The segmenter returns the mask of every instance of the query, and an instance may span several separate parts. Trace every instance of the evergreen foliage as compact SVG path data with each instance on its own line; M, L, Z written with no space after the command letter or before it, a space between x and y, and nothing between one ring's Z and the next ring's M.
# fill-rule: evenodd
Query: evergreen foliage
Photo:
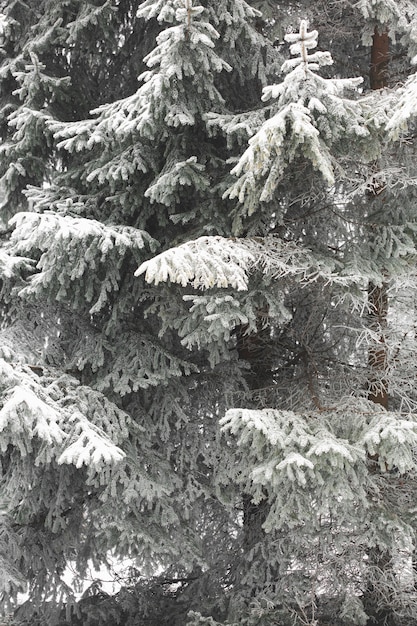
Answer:
M13 624L122 624L238 626L412 625L416 614L417 462L416 325L416 179L415 152L417 11L410 0L299 2L227 0L74 0L4 1L0 18L0 183L2 191L0 245L1 326L0 331L0 595ZM112 559L128 559L129 568L117 594L108 595L97 580L76 599L91 566L98 569ZM378 57L367 77L376 46L389 41L394 55ZM28 596L17 609L19 591ZM385 88L375 88L375 71Z

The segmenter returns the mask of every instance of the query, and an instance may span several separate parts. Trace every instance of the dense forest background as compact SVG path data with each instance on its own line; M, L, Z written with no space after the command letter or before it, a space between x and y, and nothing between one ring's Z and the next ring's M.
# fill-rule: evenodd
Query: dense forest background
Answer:
M4 0L0 2L0 471L0 595L5 624L40 626L278 626L412 626L417 616L417 280L417 73L417 6L412 0L200 0ZM101 581L102 571L118 583L113 594Z

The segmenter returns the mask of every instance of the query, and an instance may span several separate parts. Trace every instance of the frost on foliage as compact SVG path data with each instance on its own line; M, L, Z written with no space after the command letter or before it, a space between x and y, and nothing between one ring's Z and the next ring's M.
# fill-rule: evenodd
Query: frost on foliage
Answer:
M223 99L214 84L213 76L225 70L230 71L231 67L216 54L214 41L220 36L211 24L201 21L193 21L189 24L185 23L164 30L157 38L158 45L144 60L150 69L141 74L143 85L139 90L137 103L121 128L125 132L137 131L141 135L153 138L157 127L155 122L172 127L195 125L196 116L204 114L208 103L219 106L223 103ZM202 71L207 80L199 76L200 97L195 99L195 87L186 92L186 83L193 82ZM178 98L178 89L182 91L181 98ZM170 87L173 92L170 97Z
M10 29L9 22L9 21L6 15L2 13L0 13L0 46L3 46L9 34Z
M103 105L92 111L96 120L83 122L84 126L74 124L71 132L66 125L53 123L51 127L55 132L56 138L61 138L60 147L71 151L106 142L110 134L120 140L133 135L153 140L163 138L167 133L166 127L175 128L194 125L197 117L206 113L208 107L223 105L223 99L214 83L214 77L222 71L230 71L231 67L215 53L215 42L220 35L209 22L204 20L205 8L193 5L192 0L185 2L177 0L169 3L146 3L139 8L138 15L147 19L154 17L163 22L174 23L171 27L166 28L157 36L157 46L144 59L148 69L138 78L143 82L136 93L122 100Z
M74 379L62 380L59 378L48 386L48 392L57 404L67 408L77 414L82 414L97 431L104 433L106 437L110 438L113 443L119 444L128 438L130 421L128 415L115 404L106 398L102 393L88 386L80 385Z
M316 72L321 65L332 63L329 53L317 52L309 55L309 50L317 45L317 31L308 32L306 22L302 21L299 33L285 36L291 44L291 53L298 55L295 59L285 62L281 69L288 74L281 83L264 87L262 100L276 99L271 117L264 122L258 131L249 141L249 146L231 172L239 178L226 192L225 196L238 199L246 208L249 215L258 208L258 203L271 201L278 185L283 180L288 167L295 160L301 157L309 162L315 170L319 171L327 185L333 185L335 178L335 165L338 155L345 153L350 139L358 140L368 135L359 102L346 98L343 92L355 89L362 82L362 78L350 79L323 79Z
M65 434L60 425L62 418L57 407L50 406L36 396L34 392L27 388L20 386L12 388L10 393L6 395L0 413L0 431L2 435L0 442L1 450L5 451L10 443L19 447L23 456L26 454L24 433L29 439L37 437L50 445L62 443L65 438Z
M398 20L400 17L400 8L397 0L359 0L356 4L356 8L361 11L366 20L377 20L384 24L390 23L393 19Z
M335 261L318 257L310 250L293 242L287 242L275 236L250 238L226 238L218 236L205 236L167 250L140 265L135 273L136 277L144 273L146 282L157 284L168 281L186 286L191 285L195 288L206 289L215 288L232 288L241 291L247 290L250 276L255 270L275 279L286 277L293 277L303 282L314 282L318 280L341 285L349 285L361 283L366 276L366 272L356 267L351 271L347 271Z
M210 15L210 21L222 35L219 42L219 47L224 44L222 53L238 76L241 84L245 84L249 77L257 80L264 86L267 82L267 75L276 75L281 57L277 50L265 45L265 39L256 27L256 19L263 15L260 11L244 0L218 0L214 2L209 2L207 8Z
M4 453L9 445L17 449L22 458L34 453L34 465L48 465L54 457L60 463L70 463L79 468L83 464L88 466L93 474L107 465L114 465L124 457L124 452L115 444L127 438L126 415L99 393L88 388L74 385L74 380L68 377L68 380L58 379L49 385L42 385L42 379L34 374L26 373L22 367L15 369L0 358L0 448Z
M259 310L267 307L268 312L264 320L265 325L273 321L278 324L291 319L291 313L285 305L282 286L274 285L270 292L265 294L250 290L237 298L229 293L216 291L201 295L197 293L183 295L183 301L188 305L175 307L175 311L167 310L165 298L151 309L158 314L163 324L159 336L163 336L167 329L174 328L181 340L182 345L192 351L195 347L199 350L206 349L209 361L213 367L222 362L230 362L231 356L229 342L232 338L236 326L245 325L248 333L255 333L259 331L260 318Z
M3 556L0 555L0 594L4 597L14 597L17 591L24 593L26 589L26 580L15 566L10 560L6 560ZM6 545L3 551L4 554L8 554L10 546ZM0 522L0 534L1 532L1 520ZM7 622L3 623L7 625Z
M113 17L117 10L113 3L107 0L98 6L90 4L82 5L81 3L75 20L67 24L69 35L67 41L67 45L77 45L80 37L82 36L82 31L93 28L95 29L102 28L105 30L111 22Z
M307 22L301 19L299 33L290 33L285 36L285 40L290 44L290 51L292 55L300 55L291 60L285 62L282 67L282 71L286 72L302 65L305 71L309 70L318 70L320 66L329 65L333 63L331 56L329 52L316 52L311 55L308 51L317 47L317 42L318 32L315 30L309 32Z
M144 0L138 9L136 15L147 20L156 19L160 22L172 23L176 21L176 11L186 6L184 0Z
M10 64L3 68L5 73L11 73L17 86L12 95L21 101L20 105L3 108L3 123L8 132L0 147L0 159L2 163L2 181L7 191L7 199L5 205L5 211L8 215L18 209L20 203L15 203L13 199L15 193L26 186L29 180L36 181L49 179L51 163L48 156L52 145L52 140L47 123L52 119L57 100L64 99L71 80L66 76L57 77L52 75L40 61L33 47L28 51L29 45L26 49L17 62L8 58ZM44 33L45 37L52 37L51 33Z
M365 456L361 448L333 431L330 424L318 414L298 414L294 412L271 409L258 410L242 409L230 409L220 421L222 431L236 437L235 473L245 492L251 494L255 502L263 498L262 494L268 491L271 508L264 525L266 531L305 522L312 523L319 510L325 512L327 506L339 506L338 498L340 493L345 494L341 506L348 506L350 501L366 500L358 490L362 478Z
M260 109L254 111L230 114L210 112L205 116L206 125L209 133L215 136L220 135L226 136L227 145L230 151L235 151L236 146L239 150L247 145L248 139L254 135L266 118L266 112L268 109Z
M184 376L196 371L195 366L179 358L165 350L154 341L145 337L138 338L136 334L125 333L119 336L116 348L109 348L113 355L109 372L104 364L103 370L99 372L97 387L101 392L110 388L122 396L132 392L162 384L167 384L170 378Z
M257 179L267 177L259 198L260 203L272 200L274 191L282 178L287 166L299 151L312 162L313 166L320 171L327 184L334 184L334 176L331 156L322 144L319 131L316 127L311 115L311 110L300 102L292 102L283 107L270 119L266 121L256 135L249 142L249 147L240 160L237 166L233 168L232 173L238 176L250 171L240 185L236 183L227 194L231 198L237 197L242 204L245 200L245 195L253 189Z
M399 91L399 98L395 104L389 120L386 125L386 129L391 140L396 140L407 133L411 124L415 123L417 112L417 72L409 78L405 84Z
M285 517L294 515L294 507L303 506L303 515L308 515L309 498L316 499L317 506L350 507L348 502L367 501L365 483L371 471L367 465L368 458L377 458L383 472L396 469L401 475L417 469L414 453L416 445L417 423L380 410L374 403L348 398L333 409L322 413L298 414L291 411L243 409L229 409L220 422L222 431L234 437L237 445L236 455L240 471L240 481L256 498L263 492L258 489L264 487L276 498L266 525L270 529L276 524L289 522ZM294 483L301 487L301 491L288 486ZM279 523L274 516L281 510ZM337 500L341 493L344 499Z
M19 538L16 532L14 523L11 517L7 514L6 509L5 502L2 500L0 512L0 595L3 599L8 597L12 598L16 592L24 592L26 588L26 581L19 569L18 565L20 553Z
M368 617L364 609L363 603L359 597L352 595L347 595L342 605L338 616L346 626L366 626L368 623Z
M194 241L188 242L177 247L166 251L148 261L143 262L134 275L138 276L145 273L145 281L157 284L168 280L186 286L191 284L196 288L226 287L230 286L238 290L247 290L247 267L255 262L254 256L246 250L244 246L235 241L220 237L200 237Z
M175 159L168 159L161 171L152 184L146 191L144 195L149 198L152 203L158 202L169 207L180 201L180 191L184 186L189 187L193 187L203 192L210 187L210 180L204 172L205 168L203 165L197 162L197 157L193 156L183 161Z
M105 133L97 129L97 121L89 119L80 121L63 123L55 120L51 120L48 127L57 141L57 147L70 153L80 152L86 149L92 150L97 145L105 144L108 140Z
M119 289L120 270L125 256L129 252L138 258L140 252L146 245L153 248L155 243L149 235L132 227L105 225L98 221L55 214L19 213L10 221L15 227L11 240L10 249L15 254L33 254L42 253L37 265L39 272L32 276L30 282L23 290L23 294L37 294L43 290L51 291L59 301L68 297L75 298L74 306L82 301L93 302L89 313L99 312L107 302L110 293ZM75 290L71 283L79 283ZM105 269L105 276L101 275L100 270Z
M45 398L40 397L33 382L28 374L15 372L12 366L0 358L0 449L4 452L10 444L18 448L22 456L26 456L32 449L32 440L36 438L52 447L59 447L64 441L66 437L62 422L62 412L56 403Z
M282 449L296 441L301 448L305 448L311 440L311 436L302 417L291 411L277 411L273 409L257 410L235 408L228 410L225 416L220 422L223 431L227 431L234 435L240 434L239 445L252 443L259 450L269 446L277 447Z
M417 50L417 38L415 25L417 18L417 7L414 0L358 0L353 6L355 10L359 11L364 19L364 23L362 33L362 43L366 46L371 46L376 24L380 33L386 31L393 42L400 40L411 57Z
M99 106L91 111L93 119L67 123L52 120L48 127L59 149L72 153L85 152L89 159L81 178L83 182L109 186L106 201L133 204L132 213L138 210L136 185L144 180L149 186L140 197L171 207L180 200L185 188L205 195L212 179L206 171L207 164L196 158L202 147L194 145L193 127L200 125L204 115L210 110L218 110L224 108L224 101L217 86L217 75L232 68L215 52L219 34L210 22L207 10L191 1L176 0L168 3L141 3L137 15L146 19L156 18L167 23L157 37L157 46L143 59L148 69L139 76L141 83L136 92L122 99ZM160 169L161 157L165 166ZM148 177L140 177L144 173L149 173ZM126 185L126 181L133 181L132 185Z
M9 255L5 250L0 250L0 277L3 279L8 279L13 278L19 275L22 270L28 270L33 271L33 260L29 258L14 256Z
M230 340L231 332L234 327L241 324L248 324L254 327L256 320L256 316L243 309L239 300L230 295L219 294L215 296L184 296L184 301L192 303L186 317L175 325L182 340L181 343L189 349L194 347L201 348L218 342L219 348Z
M40 114L40 111L25 108L31 105L35 105L40 95L53 97L60 88L69 86L71 81L68 76L60 78L55 77L42 72L47 68L44 64L40 62L38 56L34 51L29 51L30 62L25 65L24 71L14 71L14 77L21 86L12 93L19 96L19 99L25 102L26 106L21 111L26 111L26 117L30 118L31 111L35 115ZM18 113L16 118L15 114L10 115L9 120L12 126L19 128L20 124L16 123L16 119L25 119L22 113ZM50 116L46 115L47 119Z
M265 60L263 56L263 50L264 42L262 37L252 26L251 22L254 18L259 17L262 13L243 0L235 0L231 3L227 0L206 3L206 8L191 0L147 0L139 7L137 15L146 19L156 19L161 23L175 24L180 21L187 34L188 42L192 42L193 30L199 27L201 23L198 18L206 19L219 32L225 33L220 40L220 45L225 43L224 49L228 61L244 82L249 76L256 77L265 85ZM251 49L251 59L247 58L248 49ZM223 69L230 69L228 63ZM211 34L209 39L214 40Z
M145 173L150 169L151 156L149 147L136 142L134 145L129 145L126 149L122 149L117 152L113 158L104 162L94 163L98 167L93 167L86 177L87 182L91 183L96 181L101 185L108 183L111 190L115 189L118 182L123 181L127 181L138 172Z
M374 418L364 432L360 441L369 454L378 458L378 462L382 471L396 469L402 474L410 470L415 468L414 450L417 443L417 423L413 421L399 418L394 414L387 414L383 419Z
M80 413L75 413L68 419L68 426L73 429L69 436L69 444L57 460L58 464L74 464L78 469L84 465L94 472L98 472L103 469L103 466L115 464L124 459L124 452L114 445L112 441L104 436L104 434L90 424L88 420Z
M231 295L216 292L215 294L203 295L184 295L183 300L192 304L187 312L187 317L183 323L175 325L181 337L185 337L181 342L188 347L208 345L217 339L221 342L228 342L232 329L239 325L245 325L248 333L258 331L259 317L259 304L256 300L256 294L248 292L247 297L238 300ZM274 319L278 324L291 319L291 313L285 306L283 292L266 294L263 302L267 303L268 311L266 323ZM200 327L199 331L196 327Z
M361 455L349 442L336 436L332 431L318 420L314 420L308 415L299 415L291 411L280 411L272 409L257 410L243 409L230 409L221 421L223 430L239 435L238 446L248 446L261 455L269 450L276 452L280 450L285 454L283 460L276 460L275 470L285 471L290 479L294 480L293 467L304 467L312 470L317 466L324 466L325 460L329 462L329 467L344 469L345 464L354 464ZM254 476L260 477L260 468L254 470ZM271 477L271 470L265 475Z

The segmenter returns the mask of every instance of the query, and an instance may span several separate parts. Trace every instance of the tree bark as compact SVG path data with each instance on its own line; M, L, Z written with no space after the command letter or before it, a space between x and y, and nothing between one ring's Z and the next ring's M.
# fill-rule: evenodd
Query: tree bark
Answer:
M371 50L370 81L370 86L371 90L376 90L381 89L387 86L388 82L389 47L389 37L387 29L380 32L379 31L378 27L375 27L373 38L373 42Z
M369 386L369 399L387 409L389 399L387 382L383 376L387 368L387 350L385 342L384 333L387 323L388 305L387 284L377 285L371 283L368 288L368 301L370 313L370 328L380 334L379 342L370 348L368 361L371 371ZM375 26L371 51L370 78L370 90L378 90L388 86L389 41L388 30L379 31ZM374 180L370 188L369 198L371 203L373 197L380 195L381 191L378 181Z
M388 307L389 307L387 282L380 285L370 283L368 287L369 328L380 336L374 345L370 346L368 354L368 362L370 373L368 384L368 399L387 411L389 407L389 390L386 375L388 364L387 346L385 340L385 330L387 326ZM395 617L391 608L384 603L383 594L378 590L380 577L383 586L384 573L391 568L391 554L377 546L369 551L369 564L374 572L373 579L369 582L364 594L364 604L368 617L367 626L395 626ZM376 27L374 33L371 51L370 80L370 90L377 90L385 88L388 83L389 43L388 30L380 30ZM370 187L369 201L384 192L376 179ZM371 471L378 472L378 457L370 457Z
M384 377L387 367L387 350L385 342L384 333L387 324L388 302L387 286L384 282L381 286L370 283L368 290L368 299L370 314L370 328L380 334L379 343L369 349L369 364L371 371L369 386L369 399L387 409L389 400L387 382ZM388 31L379 31L378 27L375 27L371 52L370 79L370 90L378 90L387 86L388 80L389 42ZM372 186L369 195L371 203L373 196L380 194L377 180Z

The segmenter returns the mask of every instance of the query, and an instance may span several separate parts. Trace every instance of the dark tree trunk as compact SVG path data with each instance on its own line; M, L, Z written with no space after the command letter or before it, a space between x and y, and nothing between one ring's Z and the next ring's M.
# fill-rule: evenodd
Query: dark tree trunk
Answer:
M388 364L388 357L385 339L389 303L388 298L388 286L384 281L381 285L369 284L368 289L369 319L369 326L379 337L369 349L368 360L370 371L368 386L368 398L383 409L387 410L389 405L389 391L386 376ZM369 583L364 595L364 601L365 609L368 615L368 626L395 626L396 622L392 609L386 604L386 600L381 592L385 573L391 569L391 554L377 546L368 552L370 567L373 571L373 580ZM388 85L389 41L388 31L381 31L376 27L374 33L371 51L370 86L371 90L380 90ZM369 191L369 203L383 192L376 179L372 184ZM379 472L378 457L369 457L371 471ZM381 580L381 586L379 582L379 573Z
M380 32L376 26L373 37L373 42L371 50L370 83L370 88L373 90L381 89L387 86L388 80L389 48L389 36L387 31Z
M387 409L389 400L387 382L384 377L387 367L387 351L384 334L387 323L388 303L387 284L375 285L371 283L368 288L368 299L370 315L370 328L380 335L378 343L369 349L369 364L371 372L369 384L369 399ZM384 31L380 32L376 26L373 38L373 44L371 50L370 83L371 90L377 90L387 86L387 78L389 55L389 39L388 32ZM381 191L377 181L373 181L368 197L370 202L376 195L380 195Z

